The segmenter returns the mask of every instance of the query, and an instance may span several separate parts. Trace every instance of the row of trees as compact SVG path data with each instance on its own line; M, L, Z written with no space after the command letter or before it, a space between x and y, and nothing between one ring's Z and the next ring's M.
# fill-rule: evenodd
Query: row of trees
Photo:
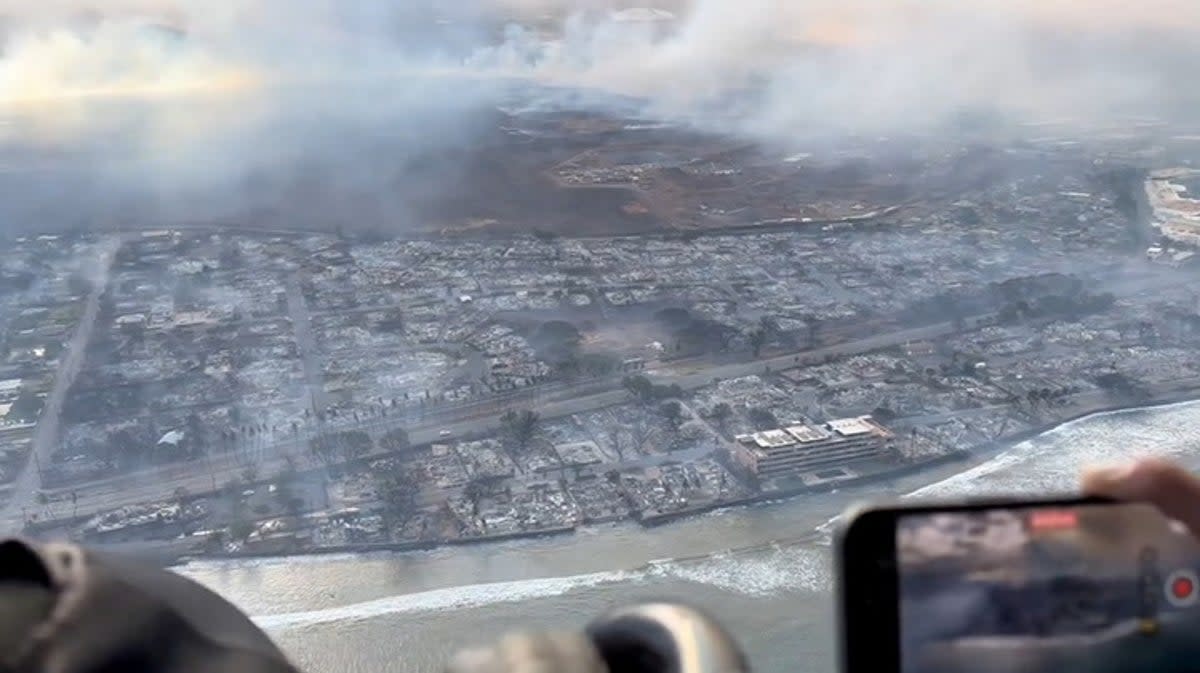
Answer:
M634 399L644 404L650 404L656 401L672 398L677 398L683 395L683 389L677 384L666 385L655 384L643 375L631 375L623 378L622 385Z
M693 315L684 308L669 308L658 311L655 315L656 320L665 327L676 341L676 351L684 347L698 350L724 352L729 351L740 338L751 350L755 358L759 357L764 348L773 338L795 345L795 339L781 330L776 320L765 315L754 328L743 332L729 325ZM821 322L812 314L803 314L801 318L807 326L807 342L809 347L814 347Z
M360 431L344 431L319 436L309 440L309 451L312 456L323 464L328 465L341 461L349 462L367 455L372 449L374 445L372 440L366 432Z
M1047 317L1077 319L1090 314L1101 313L1112 308L1115 303L1115 295L1111 293L1094 294L1083 292L1075 295L1050 295L1032 299L1019 299L1005 304L998 310L998 319L1004 323L1013 323L1032 318Z
M310 455L325 465L341 462L349 462L370 454L375 445L369 434L364 431L355 430L330 433L313 438L309 441L308 446ZM380 439L379 447L387 451L398 451L410 447L410 441L407 431L403 428L394 428L385 433Z

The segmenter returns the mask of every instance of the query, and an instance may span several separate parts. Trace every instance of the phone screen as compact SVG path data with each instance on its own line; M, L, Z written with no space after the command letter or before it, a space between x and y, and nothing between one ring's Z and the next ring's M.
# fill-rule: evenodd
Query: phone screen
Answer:
M906 673L986 672L1057 673L1116 671L1137 673L1200 670L1200 545L1188 531L1149 506L1137 504L1090 504L909 514L900 516L896 526L901 672Z

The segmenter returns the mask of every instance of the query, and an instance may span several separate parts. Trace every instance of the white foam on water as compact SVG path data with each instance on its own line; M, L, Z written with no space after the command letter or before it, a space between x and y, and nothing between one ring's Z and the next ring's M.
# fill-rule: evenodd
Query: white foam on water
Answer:
M253 621L266 631L278 631L335 622L351 622L367 620L393 614L462 609L562 595L580 589L635 580L646 574L620 571L612 571L569 576L459 586L389 597L337 607L308 611L256 616Z
M832 585L832 572L829 555L826 550L803 546L772 547L750 551L722 553L706 558L660 564L653 569L651 575L678 579L708 585L731 592L756 597L775 596L781 591L801 591L824 592Z
M907 496L933 496L942 497L983 494L1060 494L1077 490L1080 471L1087 466L1128 460L1143 455L1159 455L1191 462L1200 454L1200 402L1186 402L1157 408L1125 410L1095 415L1064 424L1037 437L1014 445L990 460L912 492Z

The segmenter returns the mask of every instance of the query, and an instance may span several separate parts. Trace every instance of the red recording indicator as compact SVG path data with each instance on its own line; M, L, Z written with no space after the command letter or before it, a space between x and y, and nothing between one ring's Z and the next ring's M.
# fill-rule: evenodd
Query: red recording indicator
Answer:
M1184 600L1192 596L1195 590L1195 586L1189 577L1178 577L1173 582L1171 586L1171 592L1177 599Z
M1038 510L1031 513L1029 521L1030 530L1037 531L1060 530L1075 528L1078 524L1078 514L1073 510Z
M1187 607L1195 604L1200 596L1198 592L1200 588L1200 583L1194 573L1188 570L1179 570L1174 572L1167 578L1166 591L1168 602L1177 607Z

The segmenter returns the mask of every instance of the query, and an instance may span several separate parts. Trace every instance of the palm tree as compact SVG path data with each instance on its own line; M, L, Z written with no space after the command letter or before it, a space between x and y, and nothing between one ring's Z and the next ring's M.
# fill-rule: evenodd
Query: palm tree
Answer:
M616 453L619 461L623 461L624 457L623 453L624 449L619 427L613 426L608 426L605 431L608 440L613 449Z
M768 339L768 335L766 331L760 327L751 331L748 336L748 340L755 358L759 356Z

